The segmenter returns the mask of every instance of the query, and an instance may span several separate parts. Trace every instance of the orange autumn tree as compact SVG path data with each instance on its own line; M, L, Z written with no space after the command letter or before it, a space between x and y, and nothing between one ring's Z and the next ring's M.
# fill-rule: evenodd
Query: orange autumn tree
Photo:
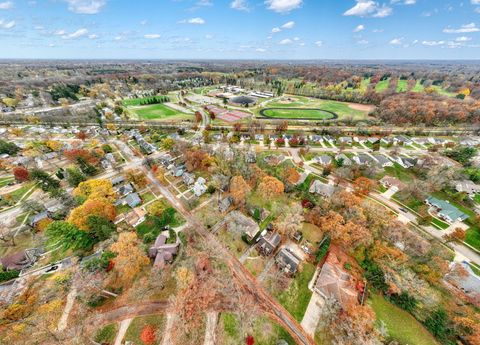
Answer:
M118 240L110 247L111 251L118 255L114 258L114 265L113 272L115 276L115 282L117 285L125 287L130 285L138 274L142 270L144 266L148 265L150 261L145 252L141 247L141 244L135 232L124 232L119 235Z
M145 344L148 345L154 344L156 339L155 333L155 329L150 325L146 325L142 330L140 336L141 341Z
M300 179L300 175L298 171L294 167L290 167L286 169L285 169L283 173L283 177L288 183L292 184L292 185L297 183Z
M247 194L250 192L250 188L242 176L235 176L231 179L230 184L230 193L233 199L234 199L234 203L237 205L243 204L245 202Z
M283 183L274 177L270 176L265 176L261 181L258 187L258 190L261 195L266 198L271 198L280 195L284 192L285 188Z
M355 194L360 195L368 195L373 188L375 187L375 182L372 180L365 177L359 177L353 182L353 186Z
M114 206L109 202L105 199L92 199L85 202L85 203L78 207L72 210L69 216L67 221L75 226L81 230L87 231L89 230L88 219L91 216L98 216L106 219L110 221L114 221L116 214L116 210Z

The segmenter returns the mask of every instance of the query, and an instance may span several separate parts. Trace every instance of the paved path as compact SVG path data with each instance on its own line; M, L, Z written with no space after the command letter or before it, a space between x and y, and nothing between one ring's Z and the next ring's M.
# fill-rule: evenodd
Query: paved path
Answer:
M74 287L72 287L68 295L67 296L67 301L61 317L58 324L57 329L58 332L64 331L66 328L69 315L73 307L77 293L77 289Z
M115 340L114 345L122 345L123 338L124 338L127 331L133 319L131 318L124 320L120 323L120 327Z
M216 345L216 330L218 319L218 312L207 312L206 314L207 316L204 345Z
M167 317L166 326L164 332L164 336L161 344L164 345L172 345L171 338L171 332L175 322L176 316L175 314L169 313L168 312Z

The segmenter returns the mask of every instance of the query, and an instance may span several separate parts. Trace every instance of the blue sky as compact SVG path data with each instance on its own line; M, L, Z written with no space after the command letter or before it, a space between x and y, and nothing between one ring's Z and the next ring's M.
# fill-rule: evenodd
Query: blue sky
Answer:
M283 0L39 0L0 0L0 58L65 58L202 59L206 58L223 59L478 59L480 55L480 0Z

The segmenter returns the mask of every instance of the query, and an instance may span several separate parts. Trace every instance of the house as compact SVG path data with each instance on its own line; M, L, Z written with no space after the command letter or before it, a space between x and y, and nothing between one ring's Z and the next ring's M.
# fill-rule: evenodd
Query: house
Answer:
M390 167L394 165L393 162L392 162L383 155L379 154L375 155L373 155L373 156L377 162L377 164L381 166L382 167Z
M256 155L255 151L250 150L252 151L247 152L245 156L245 162L251 164L256 163Z
M359 292L356 288L358 284L356 280L344 269L342 264L335 253L329 252L314 285L314 290L326 299L335 299L344 310L351 306L358 304L358 300Z
M199 177L195 183L193 189L195 196L199 197L204 194L207 190L207 186L205 185L206 181L203 177Z
M401 145L411 145L413 143L411 139L410 139L405 136L401 135L398 135L394 137L393 140L396 145L400 144Z
M479 145L480 145L480 138L472 137L467 137L465 138L464 138L458 143L463 146L475 147Z
M48 211L43 211L31 217L29 224L32 228L36 226L39 222L45 219L48 219L50 215Z
M459 181L455 182L455 190L456 190L461 193L465 193L469 195L469 196L473 196L478 193L480 193L480 186L476 184L469 180L462 180L464 181Z
M125 222L131 226L136 227L145 221L147 213L144 209L140 207L136 207L125 215Z
M293 253L290 249L286 248L282 248L279 252L275 258L275 262L279 268L289 275L294 275L298 270L301 260L298 256Z
M125 181L125 177L123 176L118 176L111 179L111 181L112 185L115 186L120 184L124 182Z
M353 139L350 137L340 137L338 140L339 145L340 144L351 145L353 144Z
M367 139L367 142L373 145L379 143L380 139L376 137L371 137Z
M471 303L478 307L480 306L480 277L473 271L468 262L464 261L453 263L450 268L450 272L445 276L446 280L466 295ZM458 274L456 269L458 266L462 266L464 274Z
M325 198L330 198L334 194L335 188L333 185L325 184L318 180L315 180L311 185L309 191L310 193L315 194L313 193L318 194Z
M342 153L335 156L335 160L338 162L342 161L341 165L344 166L348 166L352 165L352 160L344 154Z
M333 144L335 140L332 136L328 135L324 135L323 138L323 140L331 144Z
M388 189L393 188L391 189L395 189L395 191L398 191L403 189L406 187L405 184L398 179L394 177L389 176L385 176L379 181L382 186Z
M281 236L277 233L271 232L266 235L261 237L259 241L257 246L257 250L263 255L268 256L272 254L276 249L279 245L281 241Z
M11 270L20 270L31 267L38 259L42 253L41 249L35 248L31 248L33 249L28 249L11 254L5 256L0 259L0 263L3 268L8 271Z
M172 167L172 171L173 169L172 175L175 177L181 177L185 172L185 167L182 165L176 167Z
M372 163L372 158L369 156L365 154L360 153L352 158L355 163L362 166L369 165Z
M323 142L323 137L319 135L314 135L310 136L311 143L312 142L317 144L321 144L319 143Z
M219 208L220 212L225 213L229 210L233 203L233 198L230 196L228 196L224 198L219 202Z
M178 252L179 244L178 239L176 243L171 244L167 244L167 237L161 234L157 237L153 246L149 250L149 254L150 258L154 258L154 267L162 268L167 262L172 262L174 257Z
M159 160L160 164L164 166L164 167L168 167L174 160L170 154L163 154L163 155L159 157Z
M396 157L392 157L392 160L402 166L403 168L408 169L416 165L416 164L418 160L416 159L405 157L398 156Z
M135 192L128 195L124 198L124 202L129 206L132 208L134 208L142 203L142 201L138 193Z
M327 155L320 155L322 156L317 156L313 159L316 163L321 165L326 166L331 164L333 159L332 158L331 156Z
M436 138L430 137L427 139L430 144L438 146L444 146L450 142L452 142L451 141L444 139L440 138Z
M279 155L271 154L273 155L268 155L264 157L264 161L269 165L272 166L276 166L280 164L285 158L285 156L283 155Z
M120 196L125 196L135 191L135 189L131 183L127 183L118 188L118 194L122 195Z
M186 172L185 172L182 177L184 183L188 186L189 186L195 183L195 176L193 174Z
M451 204L447 201L441 200L434 197L428 197L425 201L427 205L431 206L437 213L439 217L449 223L453 223L457 221L463 221L468 219L468 215L467 215Z
M259 225L251 218L246 216L242 213L238 211L234 211L229 213L226 221L227 225L227 229L232 232L236 232L238 233L245 234L250 241L255 237L260 230Z
M305 182L305 181L308 176L309 175L305 172L302 172L300 175L300 176L298 180L295 184L295 185L299 185Z

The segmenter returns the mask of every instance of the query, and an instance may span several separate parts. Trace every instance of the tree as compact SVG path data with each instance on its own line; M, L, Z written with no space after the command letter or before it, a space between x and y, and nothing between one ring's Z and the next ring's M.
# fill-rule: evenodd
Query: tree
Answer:
M100 216L94 215L90 215L87 219L87 223L89 230L90 235L94 237L99 242L103 241L109 238L113 232L115 232L116 228L115 224L109 220Z
M145 344L148 345L154 344L156 340L155 331L155 329L150 325L146 325L142 330L140 336L141 341Z
M20 148L13 143L8 142L4 140L0 139L0 154L3 154L14 155L21 150L20 149Z
M83 141L87 139L88 135L83 131L79 131L76 135L76 139L77 138Z
M240 176L235 176L231 179L230 184L230 194L232 197L236 205L241 205L245 203L246 197L249 192L250 192L250 188L249 186L245 181L243 177L239 175Z
M111 203L104 199L89 199L83 204L76 208L72 210L68 218L68 222L74 225L81 230L90 231L91 229L89 225L89 216L98 216L113 222L116 216L116 209Z
M175 143L173 139L169 137L162 139L161 143L161 147L165 150L171 150L173 147Z
M118 240L111 247L111 251L117 254L116 258L114 260L115 265L113 270L116 275L116 282L121 286L125 287L130 285L137 274L141 271L144 266L148 265L150 261L140 246L140 242L135 232L122 232L119 236Z
M450 323L447 312L443 309L438 309L432 313L424 322L427 329L437 338L442 341L446 341L450 338L452 338L455 332L453 328L451 328Z
M258 187L258 190L262 196L268 199L275 197L279 195L283 194L285 188L283 183L274 177L270 176L266 176L264 177L263 177Z
M56 152L60 150L63 146L63 145L60 141L54 140L47 140L44 145L52 151Z
M30 178L39 182L42 189L42 190L50 193L54 193L59 190L60 186L60 182L57 180L53 178L46 172L40 169L33 169L30 173Z
M95 242L86 232L80 230L74 225L64 221L54 221L46 227L45 233L48 239L48 242L52 245L58 245L61 249L65 251L69 249L76 250L90 250L93 246Z
M275 222L275 227L278 231L281 234L288 238L292 238L296 232L300 230L303 226L304 219L303 214L303 210L301 206L297 204L293 205L295 206L289 208L287 212L283 213L283 215L280 219Z
M95 179L86 181L80 183L77 188L74 189L73 194L76 197L80 197L86 199L94 200L99 199L105 199L112 202L116 199L116 193L110 180L102 179Z
M138 188L142 189L146 187L147 183L147 179L144 173L139 169L130 169L125 172L126 179L130 182L137 186Z
M370 192L375 186L375 182L365 177L359 177L353 182L353 186L355 194L360 195L358 196L368 195Z
M71 187L76 187L87 179L85 175L76 167L71 167L66 169L67 175L67 181Z
M156 200L149 205L147 209L150 215L158 217L163 214L167 207L164 202L160 200Z
M457 228L452 232L443 236L443 239L447 242L456 242L460 243L464 242L466 238L466 231L460 228Z
M29 180L30 175L27 169L23 167L15 167L13 170L13 174L17 182L24 182L28 180Z

